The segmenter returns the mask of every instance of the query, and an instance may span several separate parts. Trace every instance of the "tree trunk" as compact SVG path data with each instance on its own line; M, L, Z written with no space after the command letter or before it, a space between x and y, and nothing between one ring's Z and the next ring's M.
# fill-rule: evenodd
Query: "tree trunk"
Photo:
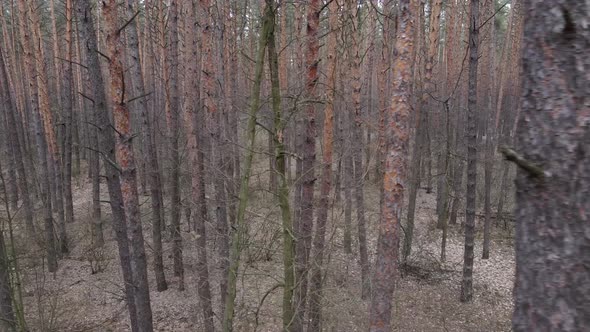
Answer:
M293 235L293 228L291 212L289 201L289 186L286 174L286 158L284 138L284 130L286 124L282 117L281 90L279 75L280 71L278 61L278 56L274 39L274 28L272 28L268 40L268 54L272 91L272 105L274 116L274 125L273 140L276 170L278 178L278 198L281 211L283 232L283 256L284 274L283 297L283 331L291 331L294 316L293 297L293 293L295 286L295 239ZM277 17L273 15L273 20Z
M473 273L475 222L476 203L477 155L477 132L476 128L477 114L477 78L479 34L479 0L470 0L470 8L471 10L469 24L470 24L469 37L469 85L467 127L467 178L466 203L465 232L464 255L463 273L460 300L463 302L468 302L472 300L473 294Z
M168 287L165 276L164 271L161 228L162 230L162 209L161 202L162 198L161 185L161 180L159 174L159 166L157 153L153 139L153 127L151 122L147 113L147 99L143 77L141 69L141 59L139 49L139 40L137 23L134 18L127 27L127 50L130 56L130 67L129 69L133 90L131 91L132 97L139 98L129 106L138 113L143 125L143 137L142 142L144 150L147 154L148 174L151 203L153 267L156 280L156 291L165 291ZM133 0L127 0L126 17L132 17L137 11ZM179 282L179 288L182 283L181 278Z
M372 284L373 288L369 310L369 331L376 332L387 332L392 330L391 323L391 313L394 289L397 277L397 270L399 235L403 197L407 181L407 160L410 125L411 99L410 95L413 39L412 15L409 0L399 0L398 5L399 15L397 19L398 34L395 44L395 59L393 63L394 76L392 91L392 105L387 113L386 122L386 141L383 188L383 203L381 207L381 216L379 224L379 235L377 245L377 254Z
M57 137L50 105L47 74L45 70L43 49L39 43L32 42L36 69L36 77L38 93L38 109L42 120L48 154L49 169L54 170L52 171L55 188L55 201L58 217L57 223L58 227L60 253L64 254L69 252L65 220L64 197L64 177L63 166L61 157L57 142ZM39 39L41 34L39 18L35 10L30 9L28 13L28 17L32 22L31 32L35 40Z
M330 32L327 47L328 51L327 60L327 81L326 94L327 102L324 112L323 141L323 158L320 193L320 199L317 216L316 231L313 243L314 247L313 263L310 284L310 291L309 310L310 318L308 327L308 331L322 331L322 304L321 306L323 282L322 278L324 266L324 259L326 226L330 204L330 195L332 183L333 144L334 138L334 107L335 85L337 62L336 56L339 9L336 2L329 3L329 22Z
M182 239L180 231L180 165L179 140L179 114L181 110L179 80L179 37L178 26L179 4L178 0L174 0L170 2L169 15L169 42L167 50L169 71L168 88L170 104L167 115L168 133L170 144L171 169L170 180L170 196L171 203L170 207L171 219L172 250L174 275L179 279L179 290L184 290L184 272L182 254Z
M24 220L28 239L35 239L34 208L32 200L29 191L29 185L27 181L29 175L25 167L25 160L22 152L23 144L17 131L18 125L15 116L17 112L14 96L8 84L9 71L7 70L6 59L3 49L0 49L0 95L4 107L6 122L6 131L11 143L16 169L18 176L17 178L24 211ZM39 145L38 149L42 148Z
M13 304L12 287L10 281L10 267L9 259L5 242L3 230L0 230L0 330L8 332L15 332L17 327L14 312Z
M184 104L184 121L188 142L188 154L191 173L191 205L196 209L193 215L195 227L197 234L197 249L198 253L197 270L198 285L197 290L204 318L204 330L208 332L214 331L214 316L212 306L211 288L209 282L209 275L207 253L207 234L205 224L207 217L206 203L204 199L205 195L202 154L200 150L199 126L197 125L199 120L198 113L202 113L199 108L198 98L199 84L198 63L193 60L198 59L198 42L194 35L189 32L185 37L187 51L187 61L185 65L185 71L187 75ZM195 27L198 21L195 15L195 5L191 1L184 8L185 17L184 28Z
M590 232L590 202L587 198L590 191L590 182L587 175L590 171L590 130L588 126L588 96L590 81L588 76L590 35L587 24L590 3L571 0L549 1L548 0L524 1L524 49L522 57L524 73L522 97L522 114L519 119L520 130L516 132L516 147L525 161L535 165L542 165L542 174L534 175L520 167L517 175L516 248L515 312L513 318L513 331L584 331L590 329L590 290L588 283Z
M230 255L230 264L228 274L228 291L225 300L225 312L223 322L223 331L228 332L233 331L233 324L235 305L235 300L237 289L237 279L241 253L246 230L244 222L246 210L249 198L249 182L252 170L253 151L256 137L256 131L257 113L260 106L260 95L265 53L269 38L274 27L274 11L272 2L268 1L262 20L262 24L256 60L255 76L253 82L250 111L247 127L247 140L248 148L244 163L244 168L241 180L236 224L232 226L233 230L231 242Z
M353 134L353 149L352 156L354 167L354 185L357 217L359 248L362 285L362 298L365 299L369 296L370 288L369 266L366 233L366 224L364 206L364 176L363 153L363 139L361 93L361 41L362 35L361 18L361 8L357 6L354 0L350 5L352 24L353 29L352 34L353 51L352 58L353 62L351 70L352 74L352 95L354 107L354 122L350 121L352 126L351 130Z
M48 164L47 151L40 111L38 81L38 73L32 44L31 27L25 22L28 22L27 4L24 0L18 1L19 21L22 22L20 29L20 38L23 44L25 78L28 83L31 112L34 118L35 139L38 161L41 165L40 170L40 177L42 185L43 217L44 221L45 241L44 245L47 253L48 272L55 272L57 269L57 248L53 223L50 178L51 178L50 169Z
M441 261L446 261L446 245L448 229L448 214L449 206L448 204L449 188L448 182L451 176L449 170L451 147L451 137L452 133L451 131L449 101L445 101L443 105L445 109L445 123L446 139L443 158L443 165L442 169L444 181L439 190L443 190L441 200L441 210L438 216L438 221L441 225L442 232L441 247Z
M299 224L299 234L297 234L297 265L296 278L298 286L295 291L296 305L295 319L293 328L296 332L304 328L305 311L307 302L309 259L312 241L314 188L316 179L315 174L315 153L316 135L315 112L315 99L317 99L317 82L319 78L318 70L319 58L319 35L318 31L320 11L320 0L311 0L307 6L307 17L305 70L306 74L305 85L305 95L311 100L306 106L303 130L304 134L302 150L303 154L302 161L302 177L301 208Z
M214 200L216 220L216 226L220 243L218 248L219 254L220 286L221 294L227 294L227 280L229 264L229 228L227 222L227 212L226 203L225 186L223 174L219 173L223 170L223 146L221 133L223 129L220 125L220 115L218 86L219 72L216 61L219 50L216 40L220 38L217 28L218 22L216 10L208 4L204 9L206 14L205 18L206 22L203 32L203 74L202 93L206 118L209 163L210 167L210 176L212 179L215 199Z
M74 130L73 127L78 125L74 120L74 80L72 64L73 56L73 36L72 19L73 13L72 0L66 0L66 33L65 37L66 49L66 62L64 65L64 84L63 88L64 96L65 120L65 148L63 152L63 189L65 216L65 223L74 223L74 217L72 191L72 158L73 134ZM62 244L62 251L64 250Z
M102 3L107 33L107 45L109 58L110 86L110 93L113 110L114 126L117 133L115 148L120 175L120 182L125 215L127 221L129 225L131 247L133 251L134 281L133 285L136 291L135 300L137 314L138 330L148 332L153 331L152 313L151 309L146 259L139 206L137 183L137 173L134 153L132 145L132 134L130 126L130 116L125 96L124 79L124 73L122 61L122 46L118 20L117 5L116 0L109 0Z
M502 172L501 184L499 190L499 198L497 207L496 220L496 226L503 221L504 217L503 218L504 203L506 192L507 183L508 175L510 168L510 164L506 161L502 161L502 167L503 171ZM504 221L504 229L507 229L507 225Z
M405 232L403 255L404 263L410 255L413 238L416 198L422 181L426 176L426 193L431 193L432 189L431 158L429 124L429 111L427 108L429 95L425 92L422 92L416 104L417 109L415 113L416 125L414 144L412 158L412 166L408 201L407 226ZM429 35L437 40L431 40L429 46L426 61L426 76L422 88L425 89L432 89L430 85L432 78L432 63L431 52L437 49L431 45L438 42L438 35L431 30ZM419 23L415 33L416 37L417 49L424 45L423 43L424 17L423 8L424 4L421 1L415 10L419 10ZM414 61L414 84L419 81L417 76L420 56L413 53L416 58ZM438 23L438 19L435 14L431 19ZM440 5L440 0L436 0L435 7ZM421 174L425 169L424 176Z
M110 122L108 113L103 79L98 58L97 40L92 13L92 4L90 0L81 0L76 3L77 16L81 23L80 38L84 43L86 50L85 54L93 101L93 112L97 122L97 129L101 134L99 138L99 147L105 167L106 178L113 218L113 229L115 230L119 256L123 278L126 298L131 324L132 332L138 332L138 318L135 301L135 292L127 228L127 222L124 209L118 170L110 162L115 161L115 138L109 127Z
M405 230L403 251L402 255L404 264L406 263L411 253L414 229L416 225L414 221L415 217L416 203L421 177L422 154L424 135L423 131L425 130L422 125L420 118L422 114L421 109L418 107L415 111L416 123L416 127L414 137L414 142L412 154L409 184L409 192L407 216L407 222Z

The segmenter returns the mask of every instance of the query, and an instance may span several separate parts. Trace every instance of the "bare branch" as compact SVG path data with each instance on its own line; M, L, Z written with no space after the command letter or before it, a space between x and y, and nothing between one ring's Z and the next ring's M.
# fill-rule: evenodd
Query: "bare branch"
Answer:
M546 177L546 173L542 169L542 168L532 163L531 161L527 160L522 156L512 149L506 146L503 146L498 149L505 156L506 160L513 162L518 166L531 175L531 176L542 179Z
M108 163L120 173L122 172L122 170L118 164L114 161L109 158L106 154L99 150L95 149L91 147L86 146L85 148L91 151L99 153L107 163Z
M86 69L88 69L88 67L80 63L70 60L59 57L56 57L56 58L65 62L66 62L80 66Z
M123 26L118 29L116 33L117 35L119 34L139 15L140 11L138 10Z

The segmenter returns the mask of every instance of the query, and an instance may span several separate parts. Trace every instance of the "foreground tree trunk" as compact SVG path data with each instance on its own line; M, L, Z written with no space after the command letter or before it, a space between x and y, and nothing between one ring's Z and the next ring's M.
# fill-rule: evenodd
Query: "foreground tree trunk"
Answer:
M324 262L325 241L326 227L330 205L330 194L332 186L332 173L333 153L334 131L334 100L336 81L335 83L337 64L336 55L339 11L338 4L334 1L329 4L329 20L330 34L328 35L327 76L326 96L327 102L324 112L323 141L323 146L322 150L323 154L320 195L320 202L317 215L316 232L313 243L314 246L312 271L310 283L310 288L309 313L310 317L308 331L322 331L322 297Z
M184 122L186 130L188 155L190 168L191 186L191 207L195 209L193 214L195 229L198 237L196 245L198 254L197 269L197 277L198 283L197 290L204 320L204 331L209 332L214 331L214 316L209 278L207 240L207 234L205 224L207 217L203 171L204 171L202 156L200 152L199 126L197 124L199 120L198 114L199 110L198 95L199 88L198 83L200 65L194 60L198 58L198 46L196 37L189 32L185 38L186 47L188 51L186 55L185 72L187 76L187 86L184 93ZM189 2L183 9L184 15L184 27L188 29L197 25L198 21L195 15L195 6L193 2ZM221 299L224 299L225 294L221 294Z
M274 126L273 141L275 160L274 164L277 172L278 197L282 220L283 244L284 281L283 290L283 331L291 331L294 317L293 296L295 285L295 239L293 235L293 227L289 197L289 186L286 174L286 158L284 136L285 122L282 115L281 90L279 75L278 55L274 38L275 29L276 25L273 22L268 41L268 57L272 91L272 105L274 117ZM276 21L276 9L272 19Z
M354 167L354 188L356 205L359 248L359 261L361 269L361 295L364 300L369 296L370 289L369 264L367 244L366 225L364 199L364 173L365 171L363 163L363 138L361 92L361 61L362 52L361 48L362 30L362 7L359 7L356 0L348 2L352 23L352 51L351 60L353 61L351 70L352 76L352 96L354 108L354 121L350 121L352 134L352 159Z
M477 79L479 32L479 0L471 0L470 5L471 10L469 24L470 22L469 39L469 79L467 129L467 179L466 202L465 231L464 254L463 274L461 288L460 300L463 302L468 302L472 300L473 294L473 271L474 249L475 225L476 202L477 154L477 132L476 128L477 114Z
M203 58L202 83L203 111L205 112L206 128L207 157L214 190L214 205L219 242L219 268L221 277L219 281L221 294L227 294L227 279L229 264L229 231L228 227L224 178L222 172L224 168L223 163L223 150L221 136L222 127L219 123L221 119L218 81L220 75L216 61L218 54L217 39L219 38L217 16L215 6L206 1L203 8L205 12L203 35Z
M136 291L135 299L138 327L139 331L153 332L152 314L150 300L145 249L140 215L137 182L137 171L132 143L133 134L131 130L130 116L126 100L122 54L121 31L119 26L117 2L113 0L109 0L102 3L105 17L107 36L107 44L109 60L110 84L110 93L113 110L114 128L117 134L115 148L117 161L119 166L122 197L126 219L129 225L130 239L133 255L134 276L133 285Z
M73 21L73 9L72 0L66 0L66 33L65 37L66 49L66 62L64 65L64 84L63 88L64 96L65 120L65 146L63 152L63 187L65 218L65 222L70 223L74 222L73 200L72 193L72 166L73 138L74 126L77 126L74 120L74 107L75 99L73 94L74 88L74 78L72 65L73 55L73 29L72 25Z
M305 83L305 94L310 100L306 106L304 122L304 137L302 147L303 152L302 163L302 175L301 208L297 239L297 264L296 273L297 287L295 292L296 304L296 310L294 323L294 329L298 331L304 328L304 319L307 300L309 259L312 241L313 217L313 205L315 182L315 153L316 135L315 112L315 99L317 99L317 82L319 78L318 70L319 58L319 39L318 32L320 13L320 0L311 0L307 7L307 28L306 32L307 44L305 63L306 78Z
M168 89L170 104L167 115L168 133L170 144L171 168L170 183L171 206L170 204L171 220L172 250L174 275L178 278L178 286L179 290L184 290L184 273L182 253L182 239L180 231L180 204L181 200L180 193L180 174L179 129L179 114L181 110L180 96L179 63L179 30L178 26L179 16L179 2L176 0L170 1L169 14L169 44L167 49L169 78L168 79Z
M399 233L404 192L407 186L407 161L410 126L411 98L410 94L412 70L413 29L412 14L410 10L410 0L400 0L398 4L397 37L395 44L395 59L393 63L393 71L392 104L386 115L386 143L384 160L383 201L379 226L379 235L377 245L377 255L375 263L375 270L372 282L373 288L369 310L369 330L373 332L388 332L392 330L391 323L391 313L394 288L397 277L397 270Z
M520 119L520 129L517 133L517 147L525 163L543 166L536 173L520 168L517 177L515 308L513 323L514 331L585 331L590 329L590 288L588 283L590 260L590 222L590 202L587 198L590 191L590 129L588 121L590 79L587 72L590 67L590 31L587 24L590 5L587 1L565 0L554 1L542 0L524 1L525 23L523 60L524 68L522 115Z
M97 39L92 12L92 0L81 0L76 2L77 17L81 24L80 31L80 38L86 48L85 52L90 81L93 103L93 112L97 121L96 126L100 132L99 139L99 147L105 167L105 171L111 209L113 217L113 226L116 236L119 258L121 266L125 290L126 300L133 332L138 332L138 316L135 301L135 294L134 281L131 265L131 258L127 228L127 220L125 214L118 169L111 162L115 160L115 138L109 126L110 122L107 107L104 82L98 56Z

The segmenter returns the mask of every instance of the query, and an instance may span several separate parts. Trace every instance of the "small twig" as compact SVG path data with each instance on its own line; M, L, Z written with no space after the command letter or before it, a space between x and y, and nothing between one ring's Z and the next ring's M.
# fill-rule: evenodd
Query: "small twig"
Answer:
M97 53L106 59L110 62L110 57L100 51L100 50L96 50Z
M116 127L111 124L109 124L109 128L110 127L121 137L125 136L115 128Z
M140 11L138 10L122 27L117 30L116 35L120 34L135 18L139 15Z
M328 7L330 3L334 1L335 0L328 0L322 7L318 12L319 13L321 13L324 9Z
M546 177L546 173L542 169L542 168L538 166L527 160L512 149L505 146L500 146L499 151L505 156L506 160L514 162L518 166L531 175L531 176L542 179Z
M270 134L274 134L274 132L270 129L258 121L256 121L256 125L260 127L264 130L268 132Z
M507 1L500 7L495 11L493 15L492 15L481 24L478 28L478 30L484 26L486 24L500 12L510 1L511 0Z
M80 66L86 69L88 69L88 67L87 66L77 62L70 60L59 57L56 57L57 59L73 64Z
M89 100L90 101L94 104L95 104L95 103L94 99L91 98L83 93L84 92L79 91L78 93L85 99Z
M278 288L283 287L284 287L284 284L280 283L278 284L276 284L272 287L265 293L261 299L259 304L256 310L255 315L255 326L257 327L259 324L258 317L259 319L259 312L267 296L271 294L272 292Z
M94 123L89 121L84 121L84 123L91 126L100 131L102 131L102 128Z
M113 167L120 173L122 172L122 170L116 162L112 160L105 154L102 151L94 149L95 148L89 147L84 147L87 149L91 151L99 153L101 156L102 154L103 159Z
M140 99L151 95L152 93L153 92L148 92L136 97L134 97L126 101L126 104L128 104L138 99Z

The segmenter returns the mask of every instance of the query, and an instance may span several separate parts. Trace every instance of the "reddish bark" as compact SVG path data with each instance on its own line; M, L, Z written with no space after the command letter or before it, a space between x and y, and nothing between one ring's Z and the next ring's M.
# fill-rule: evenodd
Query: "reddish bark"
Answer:
M116 0L103 1L103 10L106 24L107 36L106 40L109 59L108 64L110 75L110 83L109 87L116 139L115 147L117 160L120 170L120 176L121 190L125 213L129 228L131 245L133 254L132 258L134 269L134 285L136 289L135 300L139 331L153 331L152 314L150 300L145 249L140 216L137 182L137 171L134 152L132 144L133 134L131 130L130 114L126 102L127 98L124 81L124 70L122 62L122 46L118 16L117 4Z
M307 6L307 28L306 32L307 44L305 63L306 67L305 94L310 100L305 109L304 127L302 173L301 207L296 246L297 257L296 276L297 287L296 292L296 318L294 324L295 331L303 327L307 297L309 262L312 240L313 218L313 205L315 182L315 165L316 155L315 146L316 142L315 103L317 96L317 90L319 55L319 37L318 32L320 13L320 0L311 0Z
M407 160L410 131L410 91L412 71L413 27L410 0L401 0L398 5L399 15L397 21L398 31L395 46L396 57L393 64L392 107L387 111L386 124L386 141L383 188L383 203L381 207L381 216L379 224L379 234L377 246L377 254L372 285L373 289L369 313L370 332L391 332L391 313L394 288L397 276L399 229L404 192L407 185Z
M326 226L330 204L329 196L331 191L332 185L333 142L334 140L334 106L335 84L337 62L336 58L337 38L337 30L339 10L337 3L334 1L329 4L329 23L331 31L328 37L328 54L327 58L328 62L327 83L326 92L327 102L324 112L322 172L321 179L320 200L318 208L315 237L313 243L314 247L313 264L313 268L310 283L310 305L309 310L310 320L308 331L321 331L322 318L321 313L322 288L323 284L322 276L325 241Z

